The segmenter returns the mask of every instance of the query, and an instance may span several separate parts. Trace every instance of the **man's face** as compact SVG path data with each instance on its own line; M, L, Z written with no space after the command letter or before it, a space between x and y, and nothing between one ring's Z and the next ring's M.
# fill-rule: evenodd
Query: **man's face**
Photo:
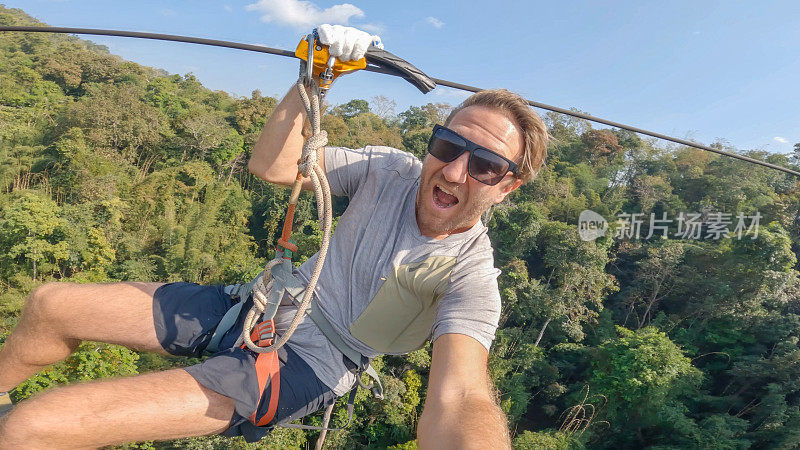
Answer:
M502 201L506 196L520 185L521 181L509 174L495 186L489 186L469 177L467 169L469 152L465 152L455 160L447 164L428 154L424 160L416 202L416 215L419 228L422 234L429 237L440 239L452 234L465 231L472 227L489 207ZM513 121L502 112L482 106L472 106L464 109L457 114L448 125L450 129L478 145L491 150L519 164L522 154L522 138Z

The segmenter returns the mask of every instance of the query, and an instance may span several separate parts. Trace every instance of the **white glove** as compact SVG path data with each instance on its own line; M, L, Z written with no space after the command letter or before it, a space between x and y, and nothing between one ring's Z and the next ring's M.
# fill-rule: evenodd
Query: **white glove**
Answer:
M329 46L329 54L341 61L361 60L371 45L383 49L383 45L379 36L370 34L352 27L347 27L339 25L335 25L323 24L318 27L318 33L321 44Z

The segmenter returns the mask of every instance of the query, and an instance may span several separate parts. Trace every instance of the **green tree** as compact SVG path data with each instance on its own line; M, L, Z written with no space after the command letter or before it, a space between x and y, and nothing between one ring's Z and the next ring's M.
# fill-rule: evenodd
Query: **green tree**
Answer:
M513 448L516 450L536 450L540 449L555 450L573 450L585 448L582 443L565 433L553 430L547 430L538 432L526 431L516 437L513 441Z
M370 112L369 104L366 100L360 99L355 99L334 108L333 113L342 117L345 119L351 119L358 115Z
M604 342L594 351L588 382L593 392L608 399L600 416L609 422L609 433L614 435L613 442L631 446L652 445L661 442L679 442L681 438L690 443L697 433L696 424L686 416L687 409L680 400L698 389L703 375L673 342L663 333L652 327L646 327L634 332L617 326L618 337ZM667 434L662 434L665 429L677 434L678 440Z
M158 109L145 103L142 99L144 93L140 87L125 84L108 86L92 85L87 88L87 94L69 108L69 125L82 128L88 141L93 145L102 149L115 150L133 161L137 161L156 149L161 142L166 122L164 117Z
M619 289L614 278L605 273L605 267L608 262L608 248L611 239L600 239L590 242L580 240L575 227L559 222L552 221L543 223L536 239L536 250L527 262L531 273L540 278L545 287L535 302L543 305L541 320L542 324L536 342L540 342L549 324L556 320L561 332L566 334L570 339L581 340L584 336L582 325L594 323L603 305L604 296Z
M27 398L40 391L66 383L118 376L129 376L138 374L136 363L139 358L137 354L123 347L99 343L88 342L83 344L69 357L64 361L48 367L19 385L10 394L16 403Z
M56 269L55 264L66 259L69 255L67 244L62 239L59 228L64 227L64 221L59 215L60 208L51 200L31 192L24 191L13 197L12 204L0 210L0 227L3 231L0 241L3 251L3 258L7 264L14 264L20 261L30 263L31 276L35 281L41 272L48 273ZM9 270L13 266L6 266Z

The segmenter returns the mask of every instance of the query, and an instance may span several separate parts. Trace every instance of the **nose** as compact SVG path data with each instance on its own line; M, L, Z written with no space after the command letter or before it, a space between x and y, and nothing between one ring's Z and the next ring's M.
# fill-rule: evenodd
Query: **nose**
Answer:
M452 183L464 184L467 180L469 152L465 152L455 160L445 165L445 167L441 170L443 175L446 180Z

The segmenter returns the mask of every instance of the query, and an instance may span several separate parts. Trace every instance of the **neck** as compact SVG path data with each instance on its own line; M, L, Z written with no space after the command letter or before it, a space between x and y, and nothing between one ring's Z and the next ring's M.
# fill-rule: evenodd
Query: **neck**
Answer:
M425 229L420 222L418 212L415 207L415 218L419 229L421 234L426 237L436 240L440 240L445 238L451 235L465 232L471 229L480 219L479 217L473 222L468 226L451 230L440 232Z

